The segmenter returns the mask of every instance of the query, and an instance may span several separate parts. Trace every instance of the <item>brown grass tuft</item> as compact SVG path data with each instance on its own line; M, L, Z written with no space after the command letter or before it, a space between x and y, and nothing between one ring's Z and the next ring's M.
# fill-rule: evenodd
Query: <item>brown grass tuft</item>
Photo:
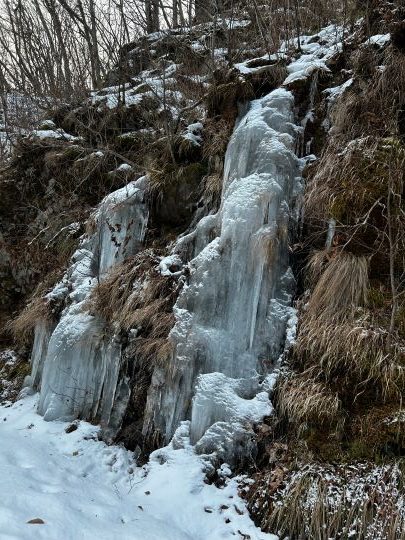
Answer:
M131 340L127 351L138 357L144 362L162 362L168 357L171 345L167 337L174 324L175 320L172 308L178 294L178 284L175 278L163 276L156 270L159 260L149 249L112 268L109 274L94 290L88 306L89 309L99 314L109 323L121 330L128 331L132 329L137 329L137 337Z
M8 329L12 334L17 343L22 344L30 344L35 327L40 321L47 321L51 319L52 315L49 303L43 297L34 297L27 305L19 315L10 321L7 325Z
M137 338L129 345L129 352L135 355L140 360L141 364L148 369L152 366L158 365L163 366L168 365L170 358L173 353L173 344L168 338Z
M293 355L296 362L315 377L320 373L331 383L338 376L342 385L338 392L348 391L353 395L363 392L369 386L384 399L400 398L403 392L405 381L405 350L402 343L390 340L389 333L381 328L375 328L365 319L351 320L341 322L312 319L303 321L297 342L293 350Z
M265 476L252 486L248 495L249 506L258 523L263 530L273 532L283 538L287 537L297 539L325 540L333 538L349 538L383 540L405 540L404 487L403 473L397 465L374 467L367 465L360 465L348 467L310 464L284 478L281 486L273 496L268 496L268 482Z
M331 427L338 431L342 428L343 422L341 406L341 402L337 393L332 391L326 384L312 379L310 374L305 372L300 374L288 373L281 375L278 380L275 389L275 397L274 402L280 419L294 425L298 432L302 432L303 428L313 425L320 429L323 426Z
M306 320L313 319L336 320L348 317L360 307L367 304L367 292L369 288L368 269L368 261L366 257L355 255L341 251L331 256L319 278L310 298L305 316ZM309 264L311 277L320 271L322 253L316 254Z

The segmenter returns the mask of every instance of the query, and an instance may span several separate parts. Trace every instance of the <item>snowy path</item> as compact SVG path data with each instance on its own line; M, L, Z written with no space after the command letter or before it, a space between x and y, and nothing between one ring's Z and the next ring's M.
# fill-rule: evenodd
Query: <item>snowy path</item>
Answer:
M178 450L165 449L159 453L166 456L167 461L161 464L155 459L145 468L134 468L130 452L116 446L109 447L94 438L99 428L82 421L77 430L69 434L65 433L66 422L45 422L35 411L37 395L16 402L12 407L0 407L0 540L29 540L34 539L65 540L211 540L249 538L253 540L271 540L277 537L262 533L254 526L247 514L244 503L237 494L236 483L231 480L222 490L204 483L200 459L193 454L192 449ZM45 524L26 524L30 519L41 518Z

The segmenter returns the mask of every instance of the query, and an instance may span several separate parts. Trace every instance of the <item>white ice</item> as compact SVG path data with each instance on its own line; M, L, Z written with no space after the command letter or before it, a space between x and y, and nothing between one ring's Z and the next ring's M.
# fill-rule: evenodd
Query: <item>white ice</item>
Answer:
M93 215L95 233L83 238L78 250L74 254L69 268L62 282L49 294L48 298L65 298L65 307L57 325L40 323L36 327L34 345L31 358L32 364L32 373L25 384L41 391L37 410L46 420L69 419L80 417L96 420L113 431L119 428L130 392L127 379L120 377L121 347L119 339L107 332L104 322L96 315L91 314L87 304L93 288L103 279L110 268L138 251L142 244L148 216L148 212L144 202L145 178L141 178L110 194L103 200Z
M227 150L221 208L217 215L205 217L194 232L180 239L177 248L182 253L192 243L191 278L175 305L176 324L170 335L176 349L167 373L159 368L155 371L149 395L144 429L146 434L151 425L160 430L169 440L182 420L191 417L191 435L193 443L197 443L207 429L216 431L215 438L219 441L222 433L227 441L234 436L243 439L241 424L254 424L272 411L268 393L261 393L259 373L270 372L282 351L287 325L291 314L290 303L294 280L288 265L288 233L291 210L299 183L301 162L294 155L295 133L292 94L284 89L279 89L252 103L236 127ZM209 240L215 230L219 235ZM231 453L225 457L232 459Z

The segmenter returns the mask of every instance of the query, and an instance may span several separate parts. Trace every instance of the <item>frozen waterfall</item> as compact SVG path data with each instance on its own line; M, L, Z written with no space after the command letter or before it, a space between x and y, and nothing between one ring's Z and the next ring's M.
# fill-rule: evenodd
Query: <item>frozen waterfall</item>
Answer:
M329 73L327 62L341 45L336 27L330 26L315 36L301 36L301 52L296 52L287 68L289 74L282 87L252 102L237 122L226 153L221 206L217 214L203 217L192 232L178 238L172 253L159 266L162 275L169 275L172 262L188 264L188 280L174 305L175 323L169 335L174 351L168 363L154 368L143 419L143 436L148 440L163 440L177 447L191 442L198 453L215 455L231 463L255 450L251 427L272 412L270 393L274 380L274 367L292 338L296 317L291 304L294 280L289 264L289 237L297 211L296 199L301 190L301 173L303 162L294 151L299 146L305 151L305 125L312 118L318 72ZM82 417L98 421L113 434L120 427L132 389L122 367L122 345L117 337L108 332L104 321L88 312L86 304L92 290L113 265L136 253L141 248L149 213L144 201L145 181L143 177L105 198L94 215L94 232L84 237L63 280L49 295L62 299L65 307L57 324L38 323L32 356L32 374L27 383L40 390L39 411L46 419ZM298 128L294 112L294 97L288 86L307 88L309 109L303 123ZM243 63L238 66L246 74L250 69Z
M221 208L215 217L203 218L195 232L178 241L177 249L180 253L188 242L193 244L195 255L190 264L191 272L189 283L182 291L175 306L176 323L169 336L176 348L168 369L156 369L149 393L144 430L158 429L168 442L182 420L191 417L190 438L201 453L216 451L227 457L238 451L235 445L246 445L248 426L272 412L268 391L272 381L269 374L283 349L291 310L291 296L294 280L289 264L288 234L291 209L300 186L300 161L293 152L296 139L293 111L294 97L287 89L279 89L251 103L248 112L238 120L227 151Z
M65 305L58 324L53 328L43 322L37 325L32 356L32 375L26 383L40 389L38 411L47 420L80 418L97 419L103 425L112 429L119 426L130 392L128 381L120 376L121 346L117 338L107 334L103 320L87 312L86 305L92 290L111 267L137 252L141 247L146 228L148 213L144 200L145 182L144 177L105 197L92 217L94 233L84 236L77 251L73 255L71 265L62 281L47 296L62 299Z

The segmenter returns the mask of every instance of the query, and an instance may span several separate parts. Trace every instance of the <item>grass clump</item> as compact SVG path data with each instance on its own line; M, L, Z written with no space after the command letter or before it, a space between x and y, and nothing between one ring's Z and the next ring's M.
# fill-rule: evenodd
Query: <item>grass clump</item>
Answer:
M354 226L366 220L365 224L372 218L371 213L374 209L382 208L386 200L390 187L396 192L400 192L403 182L403 173L405 161L405 149L398 139L392 138L379 139L374 137L367 137L351 141L342 152L338 152L337 147L328 147L324 153L313 177L308 184L308 188L305 198L305 207L311 219L326 219L331 216L343 225Z
M348 316L359 307L367 304L367 293L369 288L368 267L367 257L355 255L341 251L329 256L323 269L319 274L319 278L312 292L306 311L306 319L319 318L335 320ZM319 254L316 253L309 263L312 277L319 271L320 260Z
M401 540L405 539L404 486L404 477L399 465L372 466L359 464L350 466L305 465L301 465L300 469L284 474L283 481L275 492L269 484L269 475L261 476L250 488L248 495L249 507L258 525L265 530L271 530L282 538L287 537L296 540L318 540L355 538L361 540L372 538L376 540Z
M8 328L12 333L15 341L21 345L29 345L31 342L35 327L40 322L44 322L50 320L52 316L49 305L45 299L41 297L36 297L29 302L20 314L13 319L8 324Z
M277 411L279 419L294 425L298 433L302 433L307 428L314 425L321 428L327 426L339 430L343 423L341 403L337 393L332 391L326 384L312 379L310 375L304 372L299 374L290 372L282 374L277 381L275 389L275 401L277 404Z
M167 339L169 333L175 322L173 311L173 306L178 294L178 283L175 277L161 275L157 269L160 260L150 250L146 250L138 255L112 268L108 276L96 286L89 302L89 309L100 315L117 330L128 332L136 329L136 338L131 339L127 350L128 354L139 356L145 361L152 364L162 361L170 354L171 346Z

